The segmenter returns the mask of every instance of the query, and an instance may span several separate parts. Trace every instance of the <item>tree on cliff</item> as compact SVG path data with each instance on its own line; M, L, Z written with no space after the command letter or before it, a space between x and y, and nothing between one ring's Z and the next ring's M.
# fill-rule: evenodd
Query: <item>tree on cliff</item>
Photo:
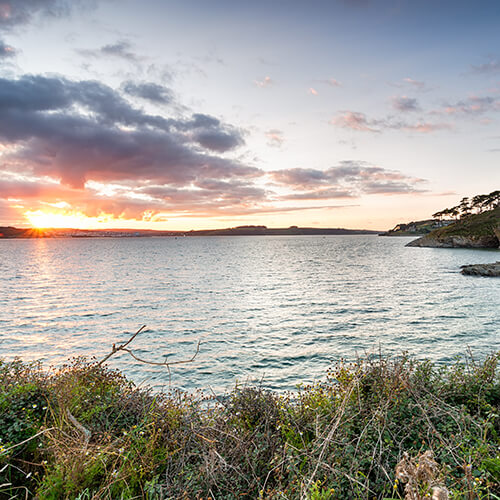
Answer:
M444 218L452 218L465 217L469 215L474 211L478 214L495 208L500 205L500 190L496 190L488 194L476 195L470 199L467 197L462 198L459 205L451 208L446 208L433 214L432 216L441 220Z

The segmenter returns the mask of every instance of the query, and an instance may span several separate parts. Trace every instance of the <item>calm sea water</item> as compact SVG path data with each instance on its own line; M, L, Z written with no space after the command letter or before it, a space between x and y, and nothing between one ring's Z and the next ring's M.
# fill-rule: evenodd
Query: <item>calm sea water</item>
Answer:
M133 342L136 355L160 362L166 354L171 361L190 357L201 339L200 351L194 363L173 368L172 385L183 389L210 388L217 392L232 388L236 382L256 382L273 389L291 389L299 383L321 379L332 362L379 351L395 356L404 352L446 363L469 348L479 357L500 348L500 279L461 276L459 265L500 260L500 251L447 249L405 248L408 238L385 238L373 236L322 236L314 237L226 237L4 240L0 242L0 358L40 359L48 366L78 355L103 357L113 344L124 340L143 323L149 328ZM124 370L134 381L160 388L169 384L165 368L139 364L124 353L110 364Z

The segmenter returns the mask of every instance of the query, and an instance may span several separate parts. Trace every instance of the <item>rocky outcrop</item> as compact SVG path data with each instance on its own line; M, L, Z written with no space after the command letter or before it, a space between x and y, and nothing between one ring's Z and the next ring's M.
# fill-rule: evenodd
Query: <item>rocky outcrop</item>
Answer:
M500 260L499 262L487 264L481 264L467 265L461 266L461 273L467 275L481 276L494 277L500 277Z
M499 239L496 235L474 236L452 235L434 235L431 233L410 242L405 246L412 247L423 247L446 248L499 248Z

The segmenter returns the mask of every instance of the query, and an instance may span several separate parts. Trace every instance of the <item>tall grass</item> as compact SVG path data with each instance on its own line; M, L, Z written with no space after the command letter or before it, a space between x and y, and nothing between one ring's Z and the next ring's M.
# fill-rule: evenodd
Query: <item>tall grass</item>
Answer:
M231 394L218 400L200 393L188 395L177 392L157 394L136 387L120 373L79 358L57 371L43 371L39 365L0 361L0 497L54 499L116 499L135 498L158 499L360 499L409 498L496 499L500 499L500 398L499 353L479 362L468 356L447 367L407 358L366 360L337 364L320 384L302 387L292 394L278 394L254 387L236 387Z

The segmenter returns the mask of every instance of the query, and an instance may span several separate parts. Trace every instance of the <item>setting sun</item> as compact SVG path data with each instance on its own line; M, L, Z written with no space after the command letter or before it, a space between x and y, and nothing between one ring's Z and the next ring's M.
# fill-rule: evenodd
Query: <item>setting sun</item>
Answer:
M56 228L69 228L90 229L100 225L104 222L108 222L109 216L99 217L89 217L80 212L64 212L37 210L35 211L27 211L24 215L32 226L39 229Z

